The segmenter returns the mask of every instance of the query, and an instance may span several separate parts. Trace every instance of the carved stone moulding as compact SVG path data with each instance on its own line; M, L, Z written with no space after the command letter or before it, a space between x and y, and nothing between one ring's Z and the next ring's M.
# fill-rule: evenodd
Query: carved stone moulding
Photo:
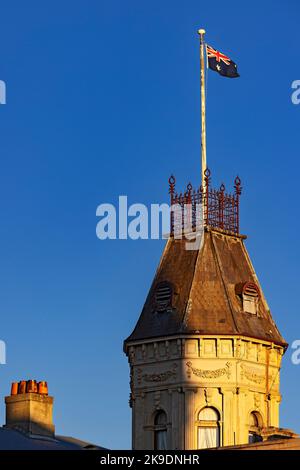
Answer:
M186 363L187 369L187 374L189 379L193 375L194 375L201 378L208 379L215 379L220 377L225 376L229 379L231 375L231 364L230 362L226 362L225 367L220 368L212 370L208 369L200 369L193 367L192 363L193 362L189 361Z
M137 381L139 385L143 382L149 383L158 383L165 382L168 380L172 379L176 379L177 375L177 369L178 367L176 363L174 363L171 369L162 372L156 373L143 373L143 371L140 367L137 371Z

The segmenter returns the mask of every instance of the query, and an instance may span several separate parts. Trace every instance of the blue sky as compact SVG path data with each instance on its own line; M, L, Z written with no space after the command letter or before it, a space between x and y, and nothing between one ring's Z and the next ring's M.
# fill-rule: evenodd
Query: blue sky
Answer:
M9 393L11 381L29 378L48 380L50 391L55 397L55 424L58 433L75 436L112 448L130 448L131 431L127 361L122 352L122 340L130 333L140 312L163 248L164 241L99 241L96 236L96 207L103 202L117 203L118 194L126 194L130 203L168 202L167 179L172 172L176 175L179 187L184 187L188 181L199 184L199 57L197 29L205 26L207 42L230 56L237 64L241 77L232 81L209 72L207 96L207 130L208 162L216 186L223 181L229 188L237 172L242 179L241 230L248 235L247 245L275 319L283 335L289 343L300 337L299 262L299 135L300 107L291 103L291 82L299 78L299 2L271 0L246 2L234 1L125 0L19 1L0 2L0 78L7 84L7 104L0 107L0 338L7 343L7 365L0 367L0 422L4 422L4 396ZM285 355L281 377L282 385L281 425L300 432L300 408L298 398L300 383L300 366L292 365L290 349Z

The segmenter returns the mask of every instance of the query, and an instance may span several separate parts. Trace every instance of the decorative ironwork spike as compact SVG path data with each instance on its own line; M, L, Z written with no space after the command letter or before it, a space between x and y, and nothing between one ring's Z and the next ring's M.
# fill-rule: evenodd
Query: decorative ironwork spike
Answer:
M209 169L207 167L205 171L204 170L204 175L205 191L207 192L209 191L210 181L211 178L210 177L211 173Z
M234 184L235 191L236 195L240 195L242 191L241 180L238 175L235 179Z
M222 183L220 187L220 191L223 192L225 191L225 185Z
M169 192L171 195L171 197L174 193L175 189L175 185L176 181L174 176L172 175L171 175L168 181L169 183Z
M170 185L175 185L176 181L175 177L172 175L171 175L168 181Z

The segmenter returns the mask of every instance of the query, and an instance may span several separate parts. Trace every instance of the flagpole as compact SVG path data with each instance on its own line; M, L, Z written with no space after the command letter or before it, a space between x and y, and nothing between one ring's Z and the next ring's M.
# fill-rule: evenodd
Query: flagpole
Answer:
M204 39L205 29L199 29L198 33L200 37L200 74L201 96L201 182L204 195L206 190L205 185L205 177L204 173L207 167L206 152L206 107L205 84L205 69L204 46L205 46Z

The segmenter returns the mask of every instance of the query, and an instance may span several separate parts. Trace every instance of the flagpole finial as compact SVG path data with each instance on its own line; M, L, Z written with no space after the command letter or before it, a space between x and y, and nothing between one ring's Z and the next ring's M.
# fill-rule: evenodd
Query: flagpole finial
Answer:
M199 28L198 33L200 36L205 34L206 30L205 32L205 29L200 29Z

